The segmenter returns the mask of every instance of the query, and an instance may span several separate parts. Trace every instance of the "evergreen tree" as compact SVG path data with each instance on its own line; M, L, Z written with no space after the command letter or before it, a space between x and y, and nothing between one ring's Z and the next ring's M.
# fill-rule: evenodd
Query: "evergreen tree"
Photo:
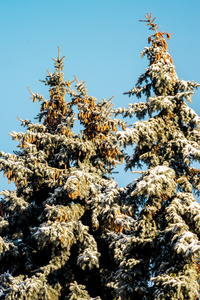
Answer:
M171 57L168 52L166 38L170 39L171 35L160 31L148 13L145 21L153 33L148 39L149 47L145 47L142 56L147 55L149 66L139 78L135 87L126 94L140 98L144 96L146 101L129 105L128 109L120 108L113 111L111 102L104 99L99 102L93 97L89 96L84 81L64 81L63 62L64 57L56 59L54 73L49 72L44 82L49 88L50 98L46 101L43 96L31 92L33 101L38 100L42 103L40 112L37 116L39 123L33 123L27 120L20 120L27 132L12 132L12 138L19 141L20 150L10 154L0 153L0 168L9 181L15 182L16 190L3 190L0 205L0 261L0 299L100 299L104 300L155 299L198 299L200 283L199 273L200 235L200 206L195 199L195 195L199 196L200 184L200 172L191 163L200 161L200 117L185 103L191 99L198 84L178 78ZM147 165L147 171L141 171L141 176L124 188L119 189L111 176L115 165L123 162L124 156L119 144L123 147L134 145L133 155L126 157L126 170ZM132 117L135 113L139 120L130 127L125 126L126 122L113 118L113 114ZM79 134L72 132L76 121L74 110L78 110L78 118L82 127ZM120 126L124 131L116 130ZM65 101L66 92L69 100ZM75 89L70 88L74 83Z
M109 289L104 288L103 278L105 266L113 263L114 259L106 255L107 245L101 236L106 227L106 221L100 227L97 212L97 207L102 195L108 194L111 189L117 190L117 184L111 177L113 168L123 160L123 153L119 148L116 137L117 126L122 126L125 130L125 124L122 120L112 119L112 103L104 99L98 103L96 98L89 96L84 82L78 81L76 77L74 81L64 81L63 62L64 57L60 58L60 51L57 59L55 59L55 69L54 73L49 72L44 82L49 88L50 97L47 101L40 94L31 92L33 101L41 101L41 110L37 117L39 124L18 118L26 129L26 132L11 132L12 139L19 140L19 150L11 154L0 153L0 169L4 171L4 176L15 183L16 190L4 190L1 194L5 197L1 199L0 236L0 299L71 299L110 299ZM78 135L72 131L76 120L74 110L76 104L78 108L78 118L83 128ZM66 92L70 101L64 101ZM107 203L107 207L111 207L112 203ZM75 89L70 88L74 82Z
M131 208L135 215L130 232L112 236L112 242L110 246L113 250L119 267L110 283L120 299L155 299L163 300L198 299L200 286L200 205L194 197L200 195L200 171L194 166L193 162L200 162L200 117L187 105L186 101L191 101L194 90L199 85L191 81L186 81L178 78L172 59L169 53L166 38L170 40L171 34L160 31L151 14L147 14L145 21L153 33L148 39L149 47L145 47L142 56L146 55L149 61L149 65L144 74L140 76L136 85L133 89L126 93L130 96L134 95L138 98L144 97L144 102L130 104L128 108L120 108L115 110L116 115L121 114L125 117L131 117L135 114L139 120L124 132L118 131L117 136L122 146L134 145L133 154L126 157L126 169L129 170L135 167L147 166L147 171L141 171L141 176L128 185L125 189L121 189L117 198Z

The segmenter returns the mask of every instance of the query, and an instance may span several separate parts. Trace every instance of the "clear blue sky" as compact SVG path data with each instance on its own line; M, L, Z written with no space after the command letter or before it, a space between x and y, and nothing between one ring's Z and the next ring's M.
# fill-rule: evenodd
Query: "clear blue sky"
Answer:
M52 57L57 57L57 45L61 47L61 55L65 55L65 79L73 79L73 73L80 80L86 81L89 94L99 99L115 96L113 100L115 107L126 106L131 102L136 102L135 98L121 95L134 86L139 75L144 71L148 64L146 58L141 59L140 53L147 44L147 38L150 33L145 23L140 23L138 19L143 19L146 12L152 12L153 16L157 16L157 22L164 30L174 34L169 42L169 51L172 56L178 76L186 80L193 80L200 83L200 59L199 55L200 43L200 20L199 16L200 6L200 0L185 1L171 0L166 1L154 0L135 1L131 0L73 0L17 0L0 0L0 7L0 84L1 96L0 123L1 128L0 151L12 153L18 143L13 142L7 132L23 130L16 116L29 119L33 121L41 106L37 103L32 103L27 87L29 86L32 91L48 96L48 89L38 80L46 77L46 69L53 71L53 64ZM120 173L115 177L121 187L132 181L133 175L129 172L125 174L120 166ZM198 90L193 99L193 109L200 115L200 93ZM0 179L0 190L13 187L7 185L7 181L1 174Z

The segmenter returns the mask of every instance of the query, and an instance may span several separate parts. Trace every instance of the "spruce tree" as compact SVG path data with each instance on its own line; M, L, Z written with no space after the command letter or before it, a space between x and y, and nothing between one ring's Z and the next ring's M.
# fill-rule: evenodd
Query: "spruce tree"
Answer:
M192 300L199 299L200 279L200 205L194 197L200 195L200 172L193 163L200 163L200 117L190 108L186 102L191 102L194 91L199 85L192 81L186 81L178 78L172 59L168 51L167 39L171 37L170 33L160 31L151 14L147 14L145 21L153 33L148 39L149 46L142 51L142 57L146 55L150 65L139 78L135 87L125 94L139 98L143 98L143 102L129 104L128 108L119 108L115 110L116 115L121 114L125 117L131 117L135 114L138 119L131 127L117 133L118 139L122 146L134 145L133 154L126 157L126 171L146 165L147 171L137 171L142 174L126 187L119 192L118 199L130 207L134 213L134 218L130 232L121 234L117 237L113 234L111 247L115 253L115 257L118 261L119 267L109 285L113 288L120 299L146 299L173 300L188 299Z
M200 206L195 199L195 195L199 196L200 184L200 172L191 164L195 161L199 162L200 118L184 101L190 101L198 84L178 78L171 57L168 52L166 38L170 40L171 34L160 31L148 13L145 21L153 33L148 40L150 47L145 47L142 56L147 55L149 66L139 78L135 87L126 94L146 98L143 102L132 104L126 109L120 108L113 111L111 102L104 99L99 102L93 97L89 96L84 81L64 81L63 68L63 58L55 59L55 73L49 73L44 82L49 88L49 100L36 93L32 93L33 101L38 100L42 103L37 123L19 119L27 132L12 132L12 138L18 140L20 150L10 154L0 153L0 168L9 181L14 181L17 190L3 190L0 205L1 214L0 221L1 240L0 255L0 299L127 299L198 299L199 292L200 216ZM124 155L118 143L123 147L129 145L134 146L133 154L126 157L126 170L147 165L147 171L140 171L141 176L124 188L119 189L111 176L116 164L123 162ZM132 117L135 113L139 120L130 127L125 127L125 122L112 118L113 114ZM78 112L78 118L83 129L77 134L72 131L77 120L74 111L76 105ZM70 101L64 101L66 92ZM117 131L119 125L124 131ZM75 90L70 87L75 84Z
M114 264L114 259L106 254L108 246L102 237L106 227L106 222L99 224L98 205L104 195L109 195L109 190L117 190L117 185L111 176L114 167L123 160L123 153L119 148L116 137L117 126L122 126L125 130L125 125L123 121L112 118L112 104L110 100L97 101L94 97L88 95L85 83L77 79L65 81L63 72L64 64L64 57L60 57L60 52L55 60L55 69L53 73L49 72L44 82L49 88L49 100L45 100L43 96L30 90L34 102L37 100L41 102L41 108L37 117L38 123L19 119L26 132L14 132L10 134L13 139L19 141L19 149L12 154L0 152L0 168L9 181L14 181L17 190L2 190L0 226L1 235L0 240L0 299L50 299L110 299L109 289L105 288L103 279L105 266ZM74 124L79 120L82 128L78 134L73 131ZM78 109L78 120L74 111ZM107 210L113 203L107 203ZM67 93L68 103L64 100Z

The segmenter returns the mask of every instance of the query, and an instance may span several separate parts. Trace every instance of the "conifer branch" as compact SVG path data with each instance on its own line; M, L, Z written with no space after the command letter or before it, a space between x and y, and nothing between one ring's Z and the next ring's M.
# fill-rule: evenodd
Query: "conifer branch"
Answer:
M44 99L42 95L40 95L37 93L33 93L28 86L29 93L30 92L33 97L30 98L34 100L32 101L35 102L38 98L39 101L43 101L43 102L47 103L48 101Z

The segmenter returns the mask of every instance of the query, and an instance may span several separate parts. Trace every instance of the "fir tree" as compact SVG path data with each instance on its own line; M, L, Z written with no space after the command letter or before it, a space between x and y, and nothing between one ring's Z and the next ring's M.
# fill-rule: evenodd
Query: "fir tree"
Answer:
M119 300L140 299L198 299L199 292L200 216L200 207L194 197L199 195L200 185L200 171L190 164L199 160L200 128L200 117L186 104L185 100L191 102L191 98L198 84L178 78L171 57L168 52L166 39L171 37L170 33L160 32L148 13L145 21L153 32L148 41L151 47L145 47L142 56L147 55L150 67L140 76L135 87L126 94L146 97L146 101L130 105L128 109L122 108L114 110L116 115L121 114L125 117L135 114L140 119L129 128L125 126L125 122L113 118L112 103L104 99L99 102L93 97L89 96L84 81L64 81L63 68L63 58L55 59L55 73L49 73L44 82L49 88L50 98L46 101L43 96L31 92L33 101L38 100L42 102L37 124L20 119L27 132L12 132L12 138L18 140L20 150L10 154L0 153L0 167L9 180L14 182L17 189L13 191L3 190L0 205L1 214L0 221L0 263L0 299L115 299ZM124 155L118 144L124 147L135 144L133 155L126 157L126 170L146 164L148 171L141 171L141 176L126 187L119 189L111 176L115 165L123 162ZM78 111L78 118L83 128L78 135L72 131L76 120L74 110L76 104ZM66 92L70 101L64 101ZM117 131L118 126L122 127L123 131ZM70 87L75 83L75 90ZM149 115L148 121L143 119Z
M1 194L5 197L1 199L0 236L0 299L80 299L110 299L109 289L104 288L103 275L104 266L112 263L113 259L105 255L107 246L101 237L106 225L99 225L96 201L103 195L108 194L111 189L117 190L117 184L111 177L113 168L123 160L123 153L119 148L116 137L117 126L122 126L125 130L125 124L122 120L112 119L112 103L104 99L98 103L96 98L89 96L84 82L76 80L64 80L63 68L64 64L59 52L58 59L54 59L55 63L55 69L54 73L49 72L44 82L49 88L50 98L46 101L42 95L31 92L33 101L41 101L41 110L37 117L39 124L18 118L26 129L26 132L11 132L12 139L19 140L19 150L11 154L0 153L0 167L9 181L14 181L17 190L4 190ZM78 135L72 131L75 121L74 105L78 105L78 118L83 128ZM65 94L68 94L69 101L65 102ZM70 88L75 83L75 89Z
M149 61L149 65L144 74L140 76L135 87L125 94L134 95L138 98L144 98L143 102L130 104L128 108L120 108L115 111L116 115L121 114L125 117L131 117L135 114L139 120L124 132L118 131L117 136L122 146L135 145L133 154L126 157L126 169L130 170L135 167L147 166L147 171L141 171L141 176L128 185L125 189L122 189L117 197L134 211L135 216L130 233L124 233L117 237L113 233L111 247L115 252L115 256L119 263L119 267L110 283L120 299L155 299L163 300L198 299L200 286L200 204L196 201L195 196L199 196L200 186L200 171L191 164L200 161L200 117L187 105L186 101L191 101L194 90L199 85L192 81L186 81L178 78L172 59L169 53L166 39L170 39L171 34L160 31L151 14L147 14L145 21L153 33L148 39L149 47L145 47L142 56L146 55Z

